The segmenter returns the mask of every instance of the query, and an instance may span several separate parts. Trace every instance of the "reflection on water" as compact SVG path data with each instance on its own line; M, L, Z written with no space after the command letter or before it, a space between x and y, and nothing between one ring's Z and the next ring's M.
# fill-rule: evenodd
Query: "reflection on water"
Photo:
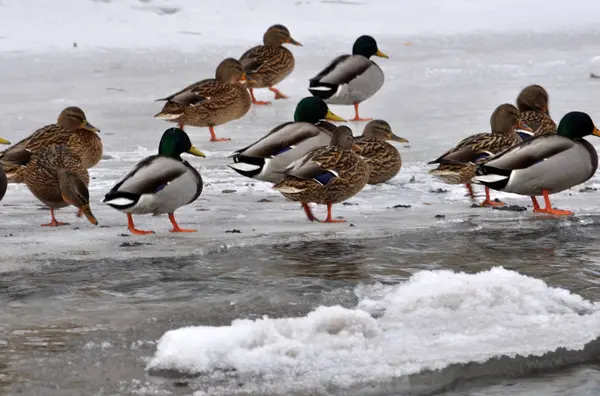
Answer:
M142 358L153 353L153 342L169 329L198 324L221 325L239 317L256 318L266 314L275 317L303 315L316 306L338 304L350 307L357 303L353 290L358 283L399 283L420 270L448 269L475 273L498 265L541 279L552 285L563 287L594 301L600 300L600 268L598 259L599 225L593 221L588 225L570 225L557 221L542 221L528 226L487 224L483 227L472 220L472 224L452 230L408 232L398 237L357 240L327 240L238 248L203 256L193 255L156 259L142 258L134 260L60 260L40 262L37 270L24 270L0 275L0 378L0 384L13 390L26 389L25 394L42 389L46 395L80 394L79 384L83 376L89 391L103 387L118 391L118 383L130 384L132 378L144 378ZM101 383L102 379L85 367L102 360L106 377L111 379L111 384ZM172 394L189 394L175 389L169 383L155 386L167 387ZM54 387L64 393L53 393L44 387ZM71 394L64 390L67 382L73 387ZM106 348L87 347L107 344Z

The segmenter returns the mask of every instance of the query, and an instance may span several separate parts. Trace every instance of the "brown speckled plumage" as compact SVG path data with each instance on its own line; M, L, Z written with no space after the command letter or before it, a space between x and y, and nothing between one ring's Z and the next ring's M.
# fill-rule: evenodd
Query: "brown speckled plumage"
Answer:
M350 142L350 148L346 148L335 145L337 131L332 140L332 145L324 147L315 148L305 156L288 167L284 180L272 187L280 192L289 199L304 203L330 204L342 202L357 194L366 184L369 178L369 169L367 164L356 154L351 150L352 144ZM332 172L332 179L324 185L315 179L316 176L326 172ZM343 128L349 131L347 127L339 127L338 131ZM350 130L350 140L352 143L352 136Z
M155 117L185 125L200 127L213 127L242 117L249 111L251 104L250 96L243 83L246 78L242 66L236 59L228 58L219 65L216 72L216 79L206 79L191 85L176 93L162 100L167 101L160 113L156 114Z
M460 142L454 147L429 164L437 163L441 164L435 169L428 172L449 184L468 184L474 176L478 164L485 161L485 157L498 153L521 142L520 138L514 130L521 124L520 113L516 107L510 104L502 104L494 111L490 119L492 133L482 133L469 136ZM445 163L443 161L456 161L464 164Z
M530 85L522 90L517 99L517 106L521 113L521 118L524 123L533 130L536 136L555 134L557 133L557 126L550 116L548 104L549 99L547 91L541 85Z
M52 145L63 145L79 156L85 169L91 168L100 161L103 151L103 144L98 134L99 130L87 122L84 112L79 107L68 107L62 111L58 118L57 124L52 124L39 129L31 135L12 146L0 154L0 161L7 175L9 182L14 183L23 183L22 167L9 165L5 158L10 158L24 148L34 153Z
M362 136L355 138L355 144L361 149L358 153L370 167L370 175L368 184L376 184L386 182L395 176L400 171L402 164L401 156L398 150L385 140L404 142L408 142L408 140L398 137L393 133L389 124L382 120L373 120L366 125L364 130Z
M240 58L240 60L247 74L251 76L252 80L251 86L254 88L262 88L271 87L277 84L287 77L293 71L295 64L293 53L286 48L281 44L289 43L301 45L291 38L289 30L285 26L279 25L274 25L268 29L263 38L264 45L260 45L252 48L244 53Z

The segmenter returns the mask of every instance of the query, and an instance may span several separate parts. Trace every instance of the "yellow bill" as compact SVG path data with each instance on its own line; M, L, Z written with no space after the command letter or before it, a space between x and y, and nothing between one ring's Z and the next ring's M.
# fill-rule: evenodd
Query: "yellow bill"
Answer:
M593 130L592 135L600 137L600 130L596 127L594 127L594 132Z
M100 131L99 129L95 127L86 120L82 123L82 128L89 131L93 132L100 133Z
M382 52L383 51L377 50L376 54L375 55L379 57L386 58L390 59L389 58L389 56Z
M201 157L205 158L206 156L205 154L193 146L191 146L191 147L187 152L195 156Z
M303 46L303 45L292 38L290 37L287 42L287 43L297 46Z
M329 110L328 110L326 115L325 118L326 120L335 121L345 122L348 121L338 116Z
M387 140L399 142L408 143L410 142L406 139L398 136L393 133L390 133Z
M0 144L5 144L7 145L11 144L10 141L6 140L7 139L0 138Z

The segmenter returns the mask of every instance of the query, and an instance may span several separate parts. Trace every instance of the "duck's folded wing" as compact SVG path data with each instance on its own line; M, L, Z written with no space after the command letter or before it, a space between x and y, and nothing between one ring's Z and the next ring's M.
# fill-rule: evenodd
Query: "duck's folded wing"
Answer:
M250 76L261 71L261 68L270 63L276 63L280 59L276 56L280 53L275 48L262 45L254 47L247 51L240 57L240 61L246 73Z
M210 98L211 96L216 94L223 89L223 84L214 79L206 79L191 85L165 98L159 99L159 101L164 100L188 106L203 102Z
M138 163L133 170L124 177L106 196L105 200L109 200L113 196L117 196L121 193L137 195L150 194L158 192L168 184L188 171L188 169L182 162L171 158L156 155L147 158Z
M304 156L293 162L285 169L285 174L306 180L314 179L318 180L323 173L331 173L335 176L337 176L335 168L339 161L340 152L336 150L332 150L328 147L324 146L325 147L318 147L312 150Z
M278 126L271 131L265 136L256 142L242 149L235 152L233 156L239 155L239 154L251 157L269 158L288 150L292 148L302 141L318 136L322 131L313 124L301 122L289 122Z
M517 145L507 149L492 157L485 165L485 167L508 170L524 169L546 159L571 148L575 143L570 139L557 135L543 135L525 141Z
M372 64L370 60L363 56L357 55L342 55L333 60L327 67L316 76L310 80L310 88L322 85L328 86L331 85L340 85L348 83L366 71Z
M428 164L445 163L466 163L474 161L482 157L492 155L486 149L487 144L489 139L493 138L493 135L486 133L481 133L470 136L464 139L454 147L443 154L435 160L429 162Z
M64 128L56 124L52 124L39 129L31 135L1 152L0 153L0 162L2 162L4 158L10 156L12 153L19 152L24 149L27 149L32 152L35 152L50 145L67 145L69 140L69 135Z

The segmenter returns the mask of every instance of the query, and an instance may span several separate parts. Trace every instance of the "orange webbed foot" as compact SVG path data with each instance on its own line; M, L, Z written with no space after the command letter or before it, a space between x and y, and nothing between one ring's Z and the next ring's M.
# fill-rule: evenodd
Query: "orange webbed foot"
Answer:
M186 229L177 227L170 230L170 232L175 233L190 233L197 232L197 230L195 229Z
M155 232L153 231L139 230L135 228L130 228L132 227L128 228L131 233L135 235L144 235L155 234Z
M349 120L350 121L361 122L366 121L370 121L374 119L372 118L362 118L355 116L355 117Z
M541 209L536 209L534 208L533 212L536 213L549 214L551 215L566 216L574 215L573 211L555 209L551 208L552 209L545 209L547 208Z
M211 137L210 142L216 142L229 141L232 139L230 138L223 138Z
M50 223L42 224L40 225L43 227L54 227L66 225L69 225L69 223L56 221L54 218Z
M506 203L499 201L485 200L480 203L480 206L485 207L495 207L504 206L505 204Z

